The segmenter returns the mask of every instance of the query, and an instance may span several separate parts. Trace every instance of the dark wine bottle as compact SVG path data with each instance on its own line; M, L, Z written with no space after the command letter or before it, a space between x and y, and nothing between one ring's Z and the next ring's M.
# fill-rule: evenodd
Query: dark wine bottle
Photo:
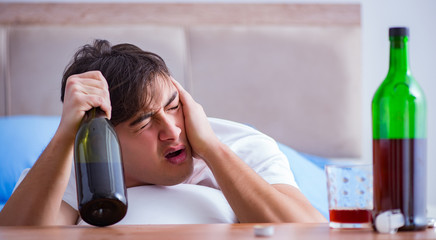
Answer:
M99 108L94 108L87 112L83 119L76 136L74 148L74 153L78 206L79 212L82 219L89 224L96 226L106 226L114 224L120 221L125 215L127 211L127 196L124 178L123 167L119 142L113 126L105 116L103 111Z

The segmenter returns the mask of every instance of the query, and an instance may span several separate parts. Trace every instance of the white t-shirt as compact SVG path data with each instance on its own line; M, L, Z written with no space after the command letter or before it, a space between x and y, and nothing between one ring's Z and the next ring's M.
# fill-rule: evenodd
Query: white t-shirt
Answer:
M127 215L117 224L179 224L202 223L237 223L237 218L221 191L211 171L203 160L194 159L194 172L184 183L173 186L140 186L127 189L128 207ZM265 180L271 184L288 184L298 188L286 157L279 149L277 144L273 139L246 125L222 119L208 118L212 128L220 140L225 144ZM63 200L77 210L78 209L74 167L73 167L69 182L63 197ZM28 172L24 171L17 186ZM78 224L86 224L80 218Z
M297 187L295 180L289 165L288 159L279 149L275 140L249 126L239 123L227 120L212 118L208 118L213 130L222 143L226 144L237 155L265 180L271 184L288 184ZM185 183L202 185L218 189L220 189L211 171L203 160L198 159L194 159L194 171L190 178L185 181Z

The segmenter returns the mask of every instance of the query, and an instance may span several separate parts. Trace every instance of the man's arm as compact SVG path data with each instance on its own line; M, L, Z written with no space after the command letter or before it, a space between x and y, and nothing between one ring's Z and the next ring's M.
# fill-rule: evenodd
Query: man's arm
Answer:
M326 221L322 215L314 208L299 190L292 186L284 184L278 184L272 185L268 183L262 178L225 145L221 143L217 143L212 151L207 151L203 157L212 171L221 189L238 217L240 222L321 222Z
M48 145L24 179L14 192L0 213L0 225L42 225L75 224L78 214L74 209L62 200L71 172L75 136L85 112L93 107L100 106L110 116L110 102L107 84L103 76L100 72L94 71L72 76L67 81L62 115L60 124L54 136Z
M225 145L219 141L210 126L206 116L201 106L193 100L191 96L174 80L174 85L178 88L185 118L185 126L189 140L195 156L202 158L212 171L222 191L238 218L240 222L325 222L326 220L310 203L298 189L289 185L283 184L272 185L268 183L261 177Z

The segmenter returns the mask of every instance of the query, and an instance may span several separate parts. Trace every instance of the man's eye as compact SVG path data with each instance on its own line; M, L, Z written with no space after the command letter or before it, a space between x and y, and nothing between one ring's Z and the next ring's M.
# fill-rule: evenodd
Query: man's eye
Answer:
M169 109L170 110L177 110L179 108L179 104L177 105L176 106Z
M149 125L149 122L144 123L146 124L141 125L141 128L140 126L139 130L143 129Z

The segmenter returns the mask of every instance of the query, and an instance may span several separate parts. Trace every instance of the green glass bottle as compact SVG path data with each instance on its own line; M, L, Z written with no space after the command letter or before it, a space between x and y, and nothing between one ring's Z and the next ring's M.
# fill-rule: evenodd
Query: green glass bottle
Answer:
M99 108L94 108L87 112L76 135L74 150L75 167L78 205L79 212L82 219L89 224L97 226L106 226L114 224L121 220L125 215L127 211L127 200L120 146L117 136L110 121L104 116L104 112Z
M426 131L426 101L423 91L411 74L408 56L408 45L409 29L404 27L389 28L390 52L389 70L385 79L377 90L372 101L373 136L374 208L373 212L374 218L383 211L399 209L404 217L406 224L398 230L418 230L423 229L427 226L426 209L426 154L427 150Z

